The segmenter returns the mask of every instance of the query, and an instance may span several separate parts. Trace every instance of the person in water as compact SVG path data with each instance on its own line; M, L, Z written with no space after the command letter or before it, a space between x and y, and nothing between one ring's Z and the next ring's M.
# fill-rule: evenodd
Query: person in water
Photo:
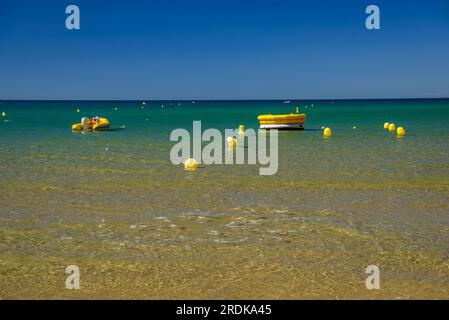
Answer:
M81 123L83 127L84 130L87 130L89 126L90 122L90 119L85 117L81 118Z
M81 123L83 127L84 131L85 130L93 129L92 128L95 124L99 123L99 117L97 116L93 118L88 118L84 117L81 119Z

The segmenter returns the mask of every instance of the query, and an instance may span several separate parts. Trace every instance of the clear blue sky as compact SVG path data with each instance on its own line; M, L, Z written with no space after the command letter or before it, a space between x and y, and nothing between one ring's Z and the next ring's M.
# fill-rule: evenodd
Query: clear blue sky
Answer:
M399 98L449 97L449 0L341 1L254 1L212 0L97 1L93 0L53 1L32 1L0 0L0 99L282 99ZM370 4L379 5L381 12L381 31L368 31L365 27L365 7ZM81 12L81 30L70 31L65 28L65 7L70 4L78 5Z

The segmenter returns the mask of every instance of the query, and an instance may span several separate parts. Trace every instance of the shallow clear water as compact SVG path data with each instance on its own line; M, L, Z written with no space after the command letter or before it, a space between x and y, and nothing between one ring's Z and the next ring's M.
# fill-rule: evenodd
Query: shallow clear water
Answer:
M7 121L0 122L0 298L449 298L449 133L449 100L396 101L301 101L301 111L307 113L306 130L302 132L280 132L279 137L279 170L275 176L259 176L259 165L209 165L190 173L170 163L169 153L174 143L169 141L170 131L176 128L192 129L192 120L202 120L202 128L238 128L238 124L257 129L257 114L295 112L296 103L284 104L280 101L176 102L149 102L142 110L140 102L1 102L0 111L7 111ZM81 117L99 115L110 118L113 131L94 133L72 133L69 127ZM65 290L65 267L71 264L79 265L81 272L81 290ZM381 269L381 290L367 290L365 268L373 263ZM400 139L382 128L385 121L406 127L406 136ZM321 126L331 126L334 135L328 140L322 137Z

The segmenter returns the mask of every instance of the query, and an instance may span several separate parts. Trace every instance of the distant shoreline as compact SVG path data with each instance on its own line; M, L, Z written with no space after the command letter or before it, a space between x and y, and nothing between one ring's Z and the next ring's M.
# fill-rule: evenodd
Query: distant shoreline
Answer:
M0 103L3 102L143 102L141 101L150 102L193 102L191 101L200 102L251 102L255 101L268 102L279 102L290 101L290 104L308 102L334 102L338 101L342 102L353 101L427 101L425 100L440 101L449 100L449 97L443 97L439 98L365 98L345 99L341 98L335 99L263 99L134 99L130 100L112 99L0 99Z

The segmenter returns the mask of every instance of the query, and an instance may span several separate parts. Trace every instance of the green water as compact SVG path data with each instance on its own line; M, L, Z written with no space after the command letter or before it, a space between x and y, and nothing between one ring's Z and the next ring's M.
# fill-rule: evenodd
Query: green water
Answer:
M449 298L449 130L449 100L396 100L392 101L304 101L285 104L281 101L173 102L148 102L142 109L142 102L1 102L0 111L8 112L6 121L0 121L0 298L367 298ZM306 131L279 133L279 170L274 176L259 176L259 165L209 165L190 173L170 163L169 153L174 143L169 141L170 132L176 128L192 129L192 120L202 120L202 128L237 128L242 123L248 128L258 128L257 114L294 112L297 104L307 116ZM113 131L72 134L70 127L84 115L109 117ZM81 273L81 290L65 290L65 267L71 264L79 265ZM378 265L381 271L381 290L366 290L364 269L369 265ZM385 121L406 128L406 136L400 139L382 128ZM331 127L334 135L328 139L322 137L321 126Z

